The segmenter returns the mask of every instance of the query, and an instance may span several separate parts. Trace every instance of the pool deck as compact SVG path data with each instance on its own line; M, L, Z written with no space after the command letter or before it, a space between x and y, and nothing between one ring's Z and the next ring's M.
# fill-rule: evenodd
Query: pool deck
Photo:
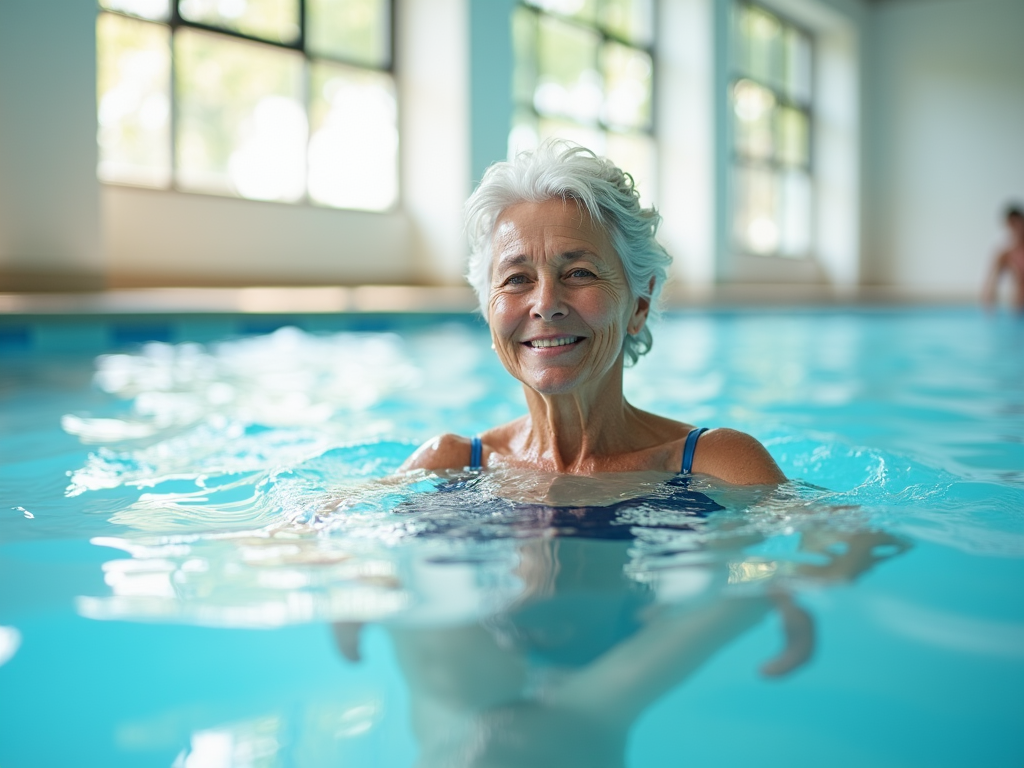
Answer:
M471 288L459 286L366 285L358 286L121 289L98 292L64 293L0 293L0 315L159 314L202 314L357 313L474 312L477 306ZM872 306L963 306L975 304L978 298L971 294L940 294L926 291L914 292L883 286L865 286L840 291L827 286L787 284L731 284L705 287L668 286L663 297L664 308L671 311L692 308L721 308Z

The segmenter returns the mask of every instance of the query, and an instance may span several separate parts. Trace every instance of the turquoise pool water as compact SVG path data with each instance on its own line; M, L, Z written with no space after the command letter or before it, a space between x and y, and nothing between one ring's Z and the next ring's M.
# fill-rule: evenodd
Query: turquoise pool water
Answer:
M967 310L699 312L668 316L656 327L654 352L627 374L627 394L635 404L693 423L741 428L761 439L793 482L773 493L744 491L696 477L686 492L718 502L715 513L677 499L663 477L598 478L574 483L539 475L421 476L404 483L381 482L419 442L442 430L470 434L521 412L521 394L495 360L482 324L460 316L2 318L0 332L0 766L668 766L1020 766L1024 760L1024 322ZM602 519L598 504L638 497ZM787 674L765 675L762 666L781 655Z

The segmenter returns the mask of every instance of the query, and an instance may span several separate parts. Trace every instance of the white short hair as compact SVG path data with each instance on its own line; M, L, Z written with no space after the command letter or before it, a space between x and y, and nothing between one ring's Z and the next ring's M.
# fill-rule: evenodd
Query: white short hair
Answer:
M621 260L632 298L649 298L652 315L672 260L655 238L661 217L653 207L642 209L632 177L604 158L581 146L561 140L548 140L535 150L520 153L514 160L492 164L465 206L466 227L471 249L467 279L476 292L485 319L491 286L492 239L496 222L505 209L522 202L540 203L552 199L573 199L584 207L595 222L605 227L614 248ZM623 348L627 365L631 365L650 350L653 338L647 323L637 335L626 335Z

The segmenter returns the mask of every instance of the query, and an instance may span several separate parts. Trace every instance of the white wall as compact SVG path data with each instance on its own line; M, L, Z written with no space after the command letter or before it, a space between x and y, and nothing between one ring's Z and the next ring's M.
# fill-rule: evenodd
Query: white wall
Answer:
M402 19L395 54L400 103L402 170L401 204L394 213L374 214L102 185L97 182L95 25L97 9L93 0L1 0L0 5L0 290L97 288L103 285L365 283L459 284L465 260L460 210L469 186L467 0L396 0L396 14Z
M108 284L112 287L163 285L281 285L407 282L417 274L410 218L402 213L379 214L259 202L229 198L102 185L103 229L106 235Z
M0 5L0 288L29 289L49 285L67 289L97 287L102 284L104 268L99 211L100 203L96 179L95 4L86 0L43 2L36 0L1 0Z
M872 9L867 101L867 233L863 279L868 283L891 284L928 293L969 295L977 292L1001 229L1000 211L1010 198L1024 199L1024 0L889 0Z
M432 284L462 284L468 250L462 228L462 207L470 191L469 84L468 0L397 0L396 13L400 20L396 54L399 88L403 210L408 214L414 237L412 245L420 280ZM396 275L393 282L409 282Z

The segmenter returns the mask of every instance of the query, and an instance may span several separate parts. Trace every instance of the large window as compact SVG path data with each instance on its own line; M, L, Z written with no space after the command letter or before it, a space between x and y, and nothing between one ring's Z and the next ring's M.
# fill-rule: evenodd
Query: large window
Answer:
M286 202L310 202L340 208L386 210L396 203L398 192L398 141L395 87L392 72L391 0L102 0L97 26L98 60L99 178L109 182Z
M534 146L539 142L553 136L572 140L610 158L634 176L642 193L652 189L655 179L655 146L653 138L653 55L654 20L652 0L526 0L517 7L513 19L515 113L509 140L509 154Z
M736 247L742 252L793 257L807 256L811 248L812 192L812 102L812 41L806 32L758 6L743 3L736 6L733 73L730 98L733 114L733 236Z

